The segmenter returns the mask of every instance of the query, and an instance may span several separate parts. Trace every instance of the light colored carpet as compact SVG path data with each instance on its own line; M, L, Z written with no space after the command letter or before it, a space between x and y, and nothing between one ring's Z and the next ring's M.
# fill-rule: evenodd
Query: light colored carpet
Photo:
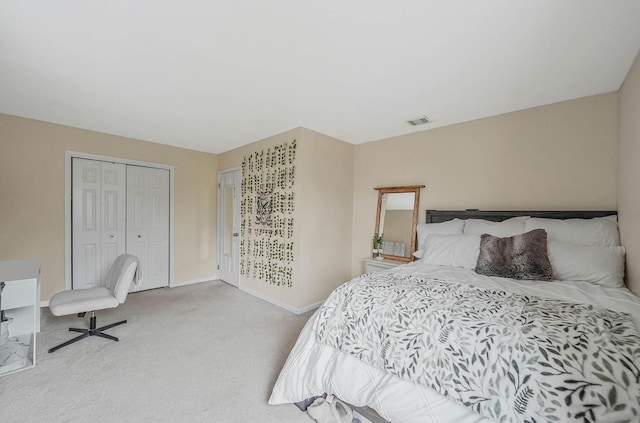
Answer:
M314 421L293 405L269 406L267 401L276 378L302 327L312 313L296 315L240 291L224 282L215 281L177 288L153 290L129 295L125 304L115 309L98 312L98 327L127 318L129 323L111 329L106 332L121 338L119 343L93 336L48 355L47 349L73 337L67 327L88 327L88 318L82 319L75 316L53 317L47 308L42 308L41 332L37 338L37 364L35 368L0 378L0 422L214 422L309 423Z

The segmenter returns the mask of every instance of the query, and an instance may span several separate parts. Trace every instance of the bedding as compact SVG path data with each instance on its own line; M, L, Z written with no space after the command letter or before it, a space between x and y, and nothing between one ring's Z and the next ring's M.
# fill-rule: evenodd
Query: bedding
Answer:
M420 258L424 255L425 249L425 244L427 236L431 234L448 235L462 234L465 223L465 221L461 219L453 219L449 221L437 223L421 223L416 226L417 242L417 249L413 256Z
M488 234L499 237L508 237L526 232L525 226L526 222L531 218L527 216L518 216L498 222L481 219L466 219L464 224L463 233L477 235Z
M606 247L615 246L620 246L620 240L617 222L617 217L615 216L598 217L589 219L564 219L530 218L525 221L525 231L530 231L536 229L543 229L547 232L549 240L575 244Z
M483 415L499 421L518 421L549 420L582 421L588 411L592 420L622 421L637 415L640 408L627 403L627 391L639 393L639 383L632 367L639 356L640 339L629 315L589 305L485 289L439 279L426 279L380 273L357 278L337 289L323 305L314 326L319 342L355 356L374 367L383 369L397 376L431 388ZM592 404L594 394L606 399L602 403ZM560 400L558 404L547 402L553 396Z
M452 235L430 234L426 237L425 246L425 251L422 257L423 262L432 264L453 266L471 269L475 269L478 260L480 244L480 236L460 234Z
M383 417L395 423L410 422L469 423L497 421L511 422L576 421L635 421L640 410L638 381L640 373L635 363L640 362L640 343L636 329L640 318L640 300L624 288L612 288L581 281L561 282L525 281L479 275L468 269L417 262L398 267L387 273L373 273L355 279L339 287L305 326L276 382L269 401L273 404L297 402L329 391L352 405L373 407ZM342 326L330 320L332 316L347 324Z
M548 281L552 279L552 270L547 251L547 235L545 230L537 229L522 234L501 238L487 234L481 235L479 254L475 271L480 274L494 276L531 280L535 279Z
M618 246L602 247L574 244L555 241L548 241L548 253L553 272L554 278L558 280L581 280L614 288L623 286L625 254L625 247Z

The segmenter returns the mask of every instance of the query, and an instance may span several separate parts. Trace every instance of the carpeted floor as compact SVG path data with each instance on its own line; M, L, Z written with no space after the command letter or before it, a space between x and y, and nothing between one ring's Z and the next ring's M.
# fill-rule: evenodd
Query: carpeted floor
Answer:
M240 291L223 282L216 281L170 289L160 289L128 295L126 303L115 309L98 312L98 327L127 318L129 322L106 332L121 338L119 343L93 336L48 355L47 349L74 336L66 328L88 326L88 318L81 319L74 316L52 317L47 308L42 308L41 331L37 338L37 364L35 368L0 378L0 419L1 423L22 422L212 422L310 423L314 421L293 405L269 406L267 400L276 378L302 327L312 313L296 315Z

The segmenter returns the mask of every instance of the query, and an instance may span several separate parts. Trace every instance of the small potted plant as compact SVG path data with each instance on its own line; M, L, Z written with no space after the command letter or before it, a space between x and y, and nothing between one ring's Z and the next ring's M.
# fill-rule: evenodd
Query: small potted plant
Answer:
M383 234L379 234L375 233L373 239L373 257L376 259L381 260L383 259L382 255L383 249Z

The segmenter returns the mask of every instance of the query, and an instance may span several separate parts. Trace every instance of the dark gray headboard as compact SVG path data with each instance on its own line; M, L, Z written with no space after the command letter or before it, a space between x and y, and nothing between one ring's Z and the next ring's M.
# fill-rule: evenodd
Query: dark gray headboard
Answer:
M617 215L617 211L489 211L474 209L468 209L466 210L426 210L426 223L437 223L451 220L455 218L466 219L482 219L494 221L502 221L512 217L521 216L527 216L543 218L565 219L572 218L590 218Z

